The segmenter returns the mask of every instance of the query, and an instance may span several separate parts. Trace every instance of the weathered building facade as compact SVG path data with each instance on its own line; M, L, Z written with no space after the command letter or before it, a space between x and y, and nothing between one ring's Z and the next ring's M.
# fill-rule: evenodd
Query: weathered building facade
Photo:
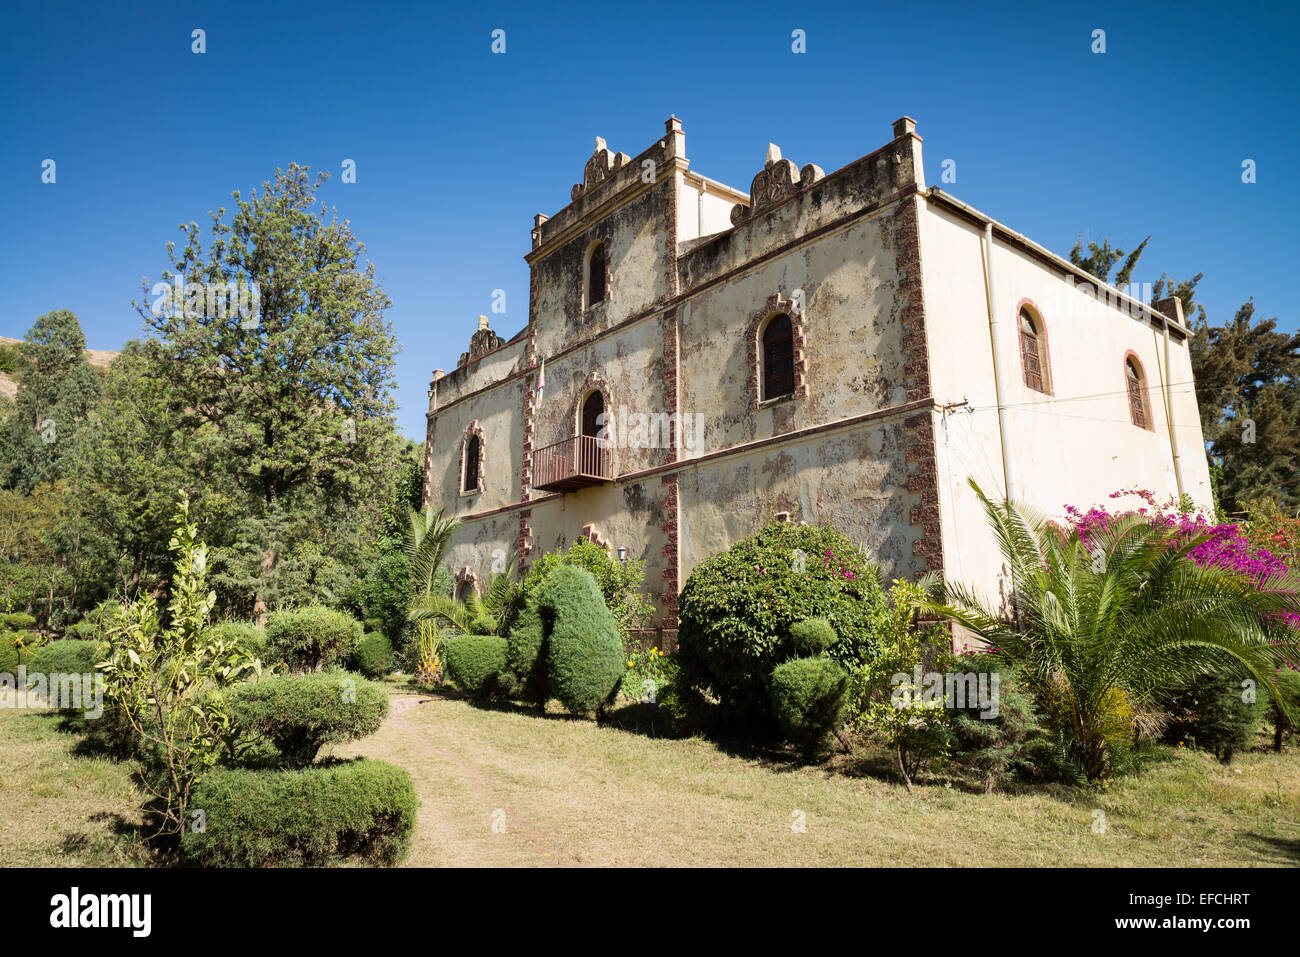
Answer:
M532 227L529 323L507 342L481 322L454 372L435 372L430 389L424 495L462 518L447 557L463 588L483 584L509 551L521 562L586 535L631 558L644 558L664 640L671 644L679 589L695 565L776 517L833 526L874 554L894 576L911 576L932 568L995 593L1001 563L966 477L1059 515L1064 504L1101 504L1114 489L1140 487L1209 504L1210 488L1191 376L1187 329L1174 299L1150 307L1097 283L1071 264L939 190L926 188L915 122L900 118L887 145L832 173L785 159L773 146L746 194L690 170L681 123L670 117L663 138L633 158L598 143L568 206Z

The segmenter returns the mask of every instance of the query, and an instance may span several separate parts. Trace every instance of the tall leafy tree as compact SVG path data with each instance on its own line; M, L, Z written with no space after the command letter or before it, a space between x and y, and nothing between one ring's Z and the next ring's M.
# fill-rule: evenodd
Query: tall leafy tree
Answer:
M1221 327L1199 322L1190 345L1203 431L1218 478L1220 505L1230 510L1240 510L1253 500L1267 497L1291 509L1300 503L1300 488L1296 487L1300 468L1300 335L1278 331L1276 318L1255 320L1253 301L1248 301Z
M184 282L186 295L168 301L145 285L152 302L135 304L159 347L159 369L181 410L180 428L205 436L206 451L247 498L245 531L264 529L257 561L260 577L268 583L278 575L277 565L298 543L294 536L317 536L321 530L377 523L381 506L372 490L387 486L397 453L392 386L397 343L384 313L390 304L347 221L316 200L326 174L312 178L307 167L292 165L245 199L237 190L232 214L222 208L211 214L210 241L205 249L197 223L183 224L184 248L168 244L169 267L161 274L168 283ZM229 288L243 288L254 307L242 315L202 291Z
M19 371L18 390L12 409L0 430L0 486L29 491L39 484L58 480L68 474L85 426L99 400L102 388L99 375L86 359L84 334L76 316L68 310L56 310L38 318L27 334L21 349L24 361Z

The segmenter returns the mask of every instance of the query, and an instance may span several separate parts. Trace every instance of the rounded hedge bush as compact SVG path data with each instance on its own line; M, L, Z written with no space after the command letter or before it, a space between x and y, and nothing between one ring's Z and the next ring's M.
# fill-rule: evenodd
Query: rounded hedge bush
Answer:
M309 674L268 677L258 682L235 685L225 694L231 719L241 732L262 735L269 739L280 753L283 765L303 768L312 762L324 744L358 739L375 733L388 713L389 703L387 691L383 686L341 671L325 671Z
M713 690L727 716L734 720L763 724L772 717L767 684L774 667L802 654L791 629L809 618L823 618L837 637L825 652L850 670L870 655L875 635L886 627L890 610L871 561L845 537L830 529L776 521L695 567L679 596L679 660L687 680Z
M848 682L848 674L838 662L824 657L794 659L777 666L771 675L770 698L773 712L786 739L797 746L805 758L812 758L822 751L830 735L839 723Z
M373 632L364 636L355 649L354 659L359 670L368 677L376 678L388 674L394 668L394 650L392 644L383 633Z
M73 639L61 639L50 641L35 652L26 667L29 678L38 674L48 676L52 674L75 674L80 675L96 673L96 662L100 659L97 642Z
M350 615L321 606L310 606L303 608L278 612L271 615L266 626L267 651L272 660L286 663L294 673L317 671L324 667L340 663L346 657L352 654L362 635L362 624Z
M36 624L36 618L30 614L24 613L7 613L0 616L0 624L10 630L15 631L25 630L33 628Z
M511 633L507 645L507 662L513 678L513 690L522 697L540 705L551 697L558 698L573 714L587 714L610 700L616 693L624 672L624 651L616 620L607 606L595 578L584 568L563 564L553 569L533 590Z
M19 662L19 654L11 635L0 633L0 674L16 675Z
M800 655L815 657L827 651L835 644L837 637L834 629L826 618L810 618L793 624L790 630L792 642Z
M1165 729L1165 738L1170 743L1185 743L1212 752L1222 763L1228 763L1236 752L1249 750L1262 724L1266 708L1267 696L1261 701L1244 702L1242 681L1235 676L1221 675L1200 675L1178 688L1167 690L1157 695L1157 701L1169 716Z
M493 635L460 635L449 639L443 645L442 654L443 664L447 677L461 690L476 698L488 698L500 689L500 678L507 666L507 642L505 638Z
M583 567L561 566L549 574L541 587L542 599L550 615L548 662L551 694L562 702L569 711L576 714L587 714L611 700L620 684L624 668L624 647L619 635L617 621L607 606L595 577Z
M207 629L207 634L219 636L233 642L242 650L254 657L266 661L268 654L268 643L265 629L251 621L231 620L214 624Z
M197 783L189 807L204 812L204 831L187 830L182 840L182 853L188 864L221 867L328 866L350 861L372 866L395 865L406 855L415 826L418 800L408 771L382 761L362 760L343 764L289 771L215 770Z

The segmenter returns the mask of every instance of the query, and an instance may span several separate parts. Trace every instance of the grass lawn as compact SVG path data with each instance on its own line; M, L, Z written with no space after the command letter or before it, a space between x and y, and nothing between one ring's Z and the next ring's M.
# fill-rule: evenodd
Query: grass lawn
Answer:
M0 865L10 867L80 866L133 867L147 862L138 834L144 795L132 781L133 766L100 757L81 756L76 752L81 738L59 730L62 719L55 713L0 708Z
M513 707L483 708L441 693L417 695L392 682L392 713L377 735L332 750L337 757L364 755L397 763L412 772L422 804L408 866L469 865L500 866L730 866L983 866L987 865L1294 866L1300 863L1300 752L1245 755L1226 768L1201 753L1168 751L1167 758L1099 793L1057 786L990 795L928 781L912 796L890 777L864 774L865 767L887 767L881 756L838 757L831 767L798 767L777 753L735 752L701 739L675 741ZM0 864L11 866L145 864L138 835L142 794L131 780L132 765L75 753L80 738L60 731L57 715L0 709ZM1099 809L1105 816L1105 833L1092 829Z
M482 708L443 694L414 695L395 689L391 716L377 735L333 750L339 756L365 755L403 765L413 774L422 803L409 866L463 865L944 866L1032 865L1039 866L1296 866L1300 861L1300 753L1248 754L1226 768L1202 753L1168 751L1168 758L1100 793L1056 786L993 796L932 783L909 795L901 783L861 774L861 762L842 757L835 768L796 767L778 755L732 754L705 740L668 741L549 713L545 718L517 707ZM1096 810L1105 812L1105 834L1093 832ZM803 833L795 832L796 812L802 812Z

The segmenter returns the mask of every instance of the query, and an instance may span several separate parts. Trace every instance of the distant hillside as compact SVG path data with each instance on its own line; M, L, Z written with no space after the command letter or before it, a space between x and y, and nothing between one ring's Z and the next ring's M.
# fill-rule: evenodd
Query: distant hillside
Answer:
M86 352L87 358L91 365L104 370L108 368L119 353L114 351L88 349ZM0 372L0 395L10 399L15 397L17 390L17 384L15 380L4 372ZM0 336L0 345L9 345L20 344L22 340Z

